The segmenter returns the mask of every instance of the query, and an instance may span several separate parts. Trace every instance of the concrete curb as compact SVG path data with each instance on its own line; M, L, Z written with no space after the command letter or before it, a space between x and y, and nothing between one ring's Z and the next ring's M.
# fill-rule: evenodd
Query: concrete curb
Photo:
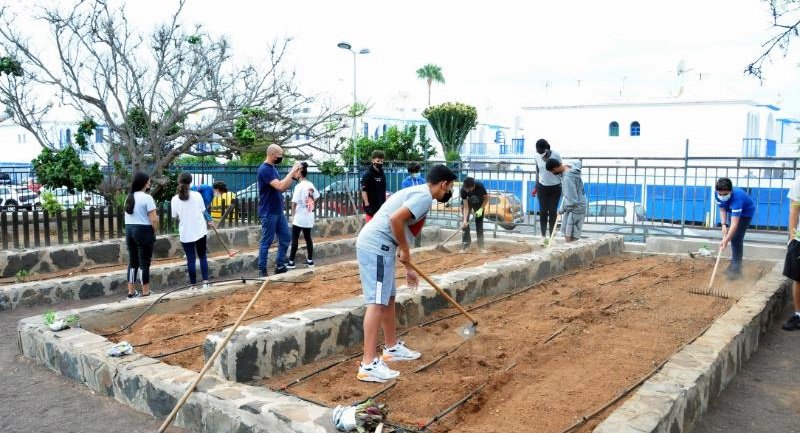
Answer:
M783 309L789 300L790 282L782 276L783 263L777 263L770 274L763 276L753 290L746 294L714 323L702 336L672 356L662 369L647 381L604 421L594 429L594 433L689 433L708 409L710 403L717 398L758 347L760 335Z
M109 272L84 275L79 273L77 275L63 278L15 284L0 288L0 312L17 308L53 304L66 300L79 300L116 294L120 296L127 290L126 269ZM231 257L223 256L209 259L209 271L214 278L230 277L244 273L257 273L257 253L246 253ZM152 266L150 274L151 283L156 291L160 288L188 284L188 277L185 263L180 262ZM360 228L361 221L352 218L343 220L326 220L318 225L318 236L336 236L354 233ZM316 259L354 253L355 238L319 243L315 252ZM228 238L227 242L238 239L233 245L245 247L258 244L260 237L260 228L235 229L221 230L220 234ZM180 257L183 249L178 242L177 249L181 254L177 253L175 245L171 245L169 249L173 257ZM93 245L76 246L70 254L80 254ZM271 269L274 264L275 254L271 251L268 265ZM219 243L217 236L211 236L209 241ZM305 245L299 249L301 257L304 253ZM103 244L98 247L114 247L110 244ZM61 248L61 252L67 251Z

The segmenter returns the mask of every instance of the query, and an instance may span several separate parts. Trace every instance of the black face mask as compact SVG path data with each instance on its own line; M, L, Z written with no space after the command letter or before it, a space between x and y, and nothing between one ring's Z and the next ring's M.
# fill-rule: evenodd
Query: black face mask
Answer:
M283 158L282 156L276 158L274 163L272 164L274 165L278 165L282 162Z
M373 164L377 171L382 171L383 164L381 163L377 163Z
M452 197L452 191L446 191L444 195L441 198L437 199L440 203L445 203L449 201Z

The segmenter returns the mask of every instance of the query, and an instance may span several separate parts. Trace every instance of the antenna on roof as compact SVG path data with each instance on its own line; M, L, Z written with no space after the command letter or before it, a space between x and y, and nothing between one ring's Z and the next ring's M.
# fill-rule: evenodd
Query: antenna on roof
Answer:
M694 70L694 68L688 69L686 69L685 61L682 58L678 63L676 69L676 73L678 77L682 77L684 75L688 72Z

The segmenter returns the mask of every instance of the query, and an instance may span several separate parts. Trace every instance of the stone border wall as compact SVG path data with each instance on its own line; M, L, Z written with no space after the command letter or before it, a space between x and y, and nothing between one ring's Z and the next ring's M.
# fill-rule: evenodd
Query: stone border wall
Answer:
M111 295L122 296L127 290L126 269L105 273L83 274L62 278L15 284L0 288L0 311L39 305L55 304L67 300L79 300ZM209 259L209 272L214 279L235 278L243 274L254 275L257 271L257 252L237 254L233 257L222 256ZM171 287L188 284L188 276L185 262L175 262L166 264L151 266L150 279L156 293L163 287ZM349 238L315 244L315 258L320 258L355 255L355 238ZM329 237L353 227L349 224L328 224ZM440 229L434 227L425 232L426 242L436 241L440 235ZM269 270L273 267L276 254L273 249L269 255ZM305 255L305 247L303 242L298 251L300 257Z
M366 309L361 296L339 302L291 313L267 321L241 326L215 363L214 370L223 377L240 382L269 377L341 352L363 341L362 322ZM620 237L605 236L600 238L579 241L572 244L560 244L550 249L516 255L475 267L432 277L438 284L460 303L469 303L481 298L499 295L530 286L564 272L586 266L599 257L622 253L623 245ZM447 301L423 281L418 290L411 290L404 286L397 290L398 320L401 325L409 326L417 324L434 312L449 307ZM207 360L227 333L223 331L206 336L204 351ZM494 242L514 242L498 240Z
M22 354L69 378L135 409L159 418L169 414L189 383L197 377L197 373L138 354L117 358L110 357L105 353L111 344L107 339L81 328L76 328L54 333L44 326L41 315L22 319L18 324L19 346ZM203 379L175 419L176 425L201 433L235 432L240 433L335 433L335 428L331 424L331 411L327 408L267 389L229 381L210 373ZM476 272L456 271L439 280L464 302L497 291L492 285L498 277L489 275L500 268L512 266L519 277L522 271L517 260L507 259L485 266ZM548 260L542 255L530 254L529 260L542 260L532 275L545 274L551 271L560 272L580 266L592 253L584 246L556 247L547 252ZM83 322L98 321L113 315L117 320L137 314L152 301L142 298L123 303L108 304L61 312L58 316L78 314ZM415 308L419 314L424 314L425 308L436 310L446 305L446 300L435 298L431 288L425 288L426 300ZM608 254L622 252L622 240L617 237L596 248L596 253ZM219 285L200 296L210 296L238 288ZM188 293L175 293L176 298L185 302L199 295ZM487 278L458 283L457 278L473 278L474 274ZM522 257L522 267L531 267L531 262ZM288 275L280 275L269 279L279 279ZM570 248L577 254L568 254Z
M766 275L728 311L718 318L702 336L671 357L661 370L646 382L605 420L594 429L594 433L690 433L712 402L718 397L758 347L760 336L789 303L791 282L782 276L783 263L777 263L770 274Z
M0 252L0 277L14 277L20 269L32 273L45 273L104 265L127 264L128 256L124 237L111 240L64 245ZM363 216L350 216L350 217L322 219L313 228L313 236L318 237L338 236L357 232L363 222ZM257 225L217 230L230 248L256 248L259 244L261 228ZM154 247L153 258L162 258L182 256L183 251L177 235L158 236ZM223 247L216 235L211 232L208 238L209 249L213 251L224 251Z

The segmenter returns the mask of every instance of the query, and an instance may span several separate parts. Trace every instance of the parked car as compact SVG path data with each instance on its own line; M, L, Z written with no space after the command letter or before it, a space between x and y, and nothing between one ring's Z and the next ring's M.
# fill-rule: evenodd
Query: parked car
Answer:
M9 173L0 173L0 185L9 185L13 184L13 181Z
M75 207L77 203L82 202L84 209L91 207L100 207L107 206L107 203L104 197L98 194L90 192L73 190L72 193L66 186L53 189L46 189L44 188L39 191L42 193L52 193L57 201L66 209L70 209ZM38 197L37 202L40 200Z
M512 193L502 191L488 190L489 202L484 212L484 219L489 221L498 223L501 227L507 230L513 230L517 224L524 222L524 213L519 199ZM434 201L432 212L439 215L448 214L448 213L461 219L462 201L459 194L460 185L453 185L454 196L446 203L441 203Z
M615 224L633 224L645 221L646 216L644 207L639 202L625 201L597 201L588 203L585 223L592 223Z
M0 209L11 212L15 212L20 208L33 209L38 201L38 195L29 190L27 187L7 184L5 185L0 185Z
M645 242L647 236L680 236L680 229L667 228L644 225L626 225L614 227L608 230L609 233L618 234L622 234L624 242Z

